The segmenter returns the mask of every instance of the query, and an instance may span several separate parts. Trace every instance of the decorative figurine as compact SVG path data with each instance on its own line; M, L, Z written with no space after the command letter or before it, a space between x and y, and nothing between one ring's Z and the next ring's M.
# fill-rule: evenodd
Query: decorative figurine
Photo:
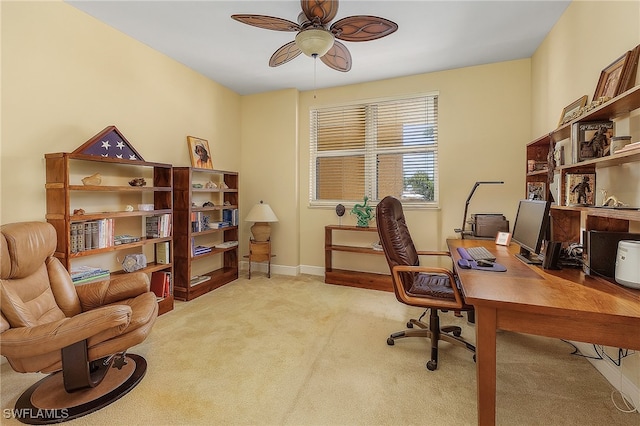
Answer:
M82 179L82 183L85 185L89 186L90 185L97 186L101 184L101 175L100 173L96 173L94 174L86 177Z
M357 223L357 227L368 227L371 220L376 216L372 214L373 207L367 205L368 201L368 197L364 196L364 204L355 204L352 210L351 209L351 214L355 214L358 216Z
M213 189L217 188L217 184L215 182L209 181L205 183L205 188L209 189Z
M615 195L610 195L612 196L607 197L607 191L606 189L602 189L601 191L603 198L602 206L618 207L622 207L627 205L620 200L619 201Z
M85 210L83 209L74 209L73 214L74 215L83 215L85 214Z
M126 205L125 210L127 212L132 212L134 211L134 207L131 205Z
M135 178L129 181L129 185L132 186L146 186L146 182L144 178L140 177L141 178Z

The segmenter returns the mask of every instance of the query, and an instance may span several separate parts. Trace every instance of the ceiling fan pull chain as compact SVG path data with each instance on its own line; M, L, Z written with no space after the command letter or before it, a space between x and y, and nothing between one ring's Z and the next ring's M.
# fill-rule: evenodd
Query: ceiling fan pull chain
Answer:
M314 80L313 84L314 94L314 99L316 99L316 82L317 64L317 60L318 56L317 54L313 54L314 64Z

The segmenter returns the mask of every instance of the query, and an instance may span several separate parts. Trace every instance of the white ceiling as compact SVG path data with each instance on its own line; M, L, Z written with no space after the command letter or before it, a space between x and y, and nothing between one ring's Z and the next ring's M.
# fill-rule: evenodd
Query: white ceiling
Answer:
M344 42L352 54L353 66L347 74L333 70L319 61L315 65L315 87L324 88L530 57L565 10L571 0L522 1L440 1L342 0L335 20L352 15L372 15L386 18L398 23L398 31L382 39L362 43ZM216 1L188 1L66 0L69 4L240 94L251 94L287 88L311 91L314 87L314 60L303 55L276 68L268 67L269 57L281 46L294 39L295 33L265 30L240 23L230 18L231 14L244 13L268 15L296 21L301 10L299 1L292 0Z

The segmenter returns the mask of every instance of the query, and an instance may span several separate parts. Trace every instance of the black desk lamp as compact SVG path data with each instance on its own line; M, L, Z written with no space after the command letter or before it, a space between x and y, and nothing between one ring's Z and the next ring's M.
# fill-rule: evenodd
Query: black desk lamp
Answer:
M469 234L471 232L465 230L466 221L469 203L475 191L479 185L486 184L504 184L504 181L476 181L466 201L465 206L462 227L458 229L454 229L455 232L460 233L461 239L465 239L465 234Z

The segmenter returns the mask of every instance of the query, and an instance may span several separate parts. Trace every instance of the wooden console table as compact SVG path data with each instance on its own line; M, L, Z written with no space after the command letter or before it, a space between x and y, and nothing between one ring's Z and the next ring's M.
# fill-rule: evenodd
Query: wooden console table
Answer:
M384 252L380 250L375 250L371 247L336 245L333 244L333 231L371 232L377 233L377 227L363 227L349 226L329 225L325 227L325 283L379 290L386 291L393 291L393 287L391 276L383 274L339 269L332 268L332 252L337 251L382 256L383 259L377 259L376 262L384 260Z

